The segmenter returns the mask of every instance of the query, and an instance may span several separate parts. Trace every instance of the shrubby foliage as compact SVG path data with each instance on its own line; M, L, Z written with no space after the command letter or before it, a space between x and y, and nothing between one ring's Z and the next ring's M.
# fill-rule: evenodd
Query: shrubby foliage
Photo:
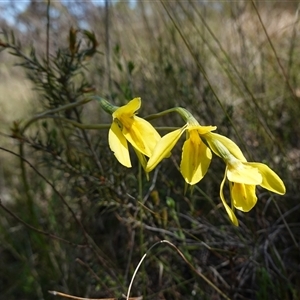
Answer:
M188 260L231 299L299 299L299 211L297 179L299 175L299 124L298 49L297 30L299 26L293 12L293 5L281 7L274 4L252 5L248 1L214 6L180 1L165 4L140 2L133 8L125 2L112 3L108 8L76 2L75 6L58 1L47 3L32 1L26 10L17 16L15 28L10 28L4 21L0 44L5 63L17 63L19 72L24 71L32 86L36 100L17 104L14 109L26 112L22 118L4 126L1 137L1 184L0 247L1 259L0 290L4 299L55 299L46 291L55 290L82 297L119 297L126 292L133 271L146 250L155 242L166 239L177 245ZM162 162L147 181L135 157L131 155L133 168L127 169L118 164L108 147L106 130L91 130L79 125L111 123L111 118L101 110L97 102L89 99L97 94L119 106L138 96L142 97L143 105L138 115L144 116L175 106L185 107L204 125L217 125L220 132L236 141L248 159L267 163L282 177L287 187L287 195L280 199L258 189L258 205L248 214L239 215L240 228L232 227L219 203L219 185L223 176L223 166L214 159L206 177L190 191L184 193L185 186L179 171L180 145L175 147L168 162ZM148 255L134 282L132 295L147 295L146 299L217 299L222 296L195 274L174 250L162 245ZM182 126L182 120L173 114L152 122L156 126ZM7 83L26 80L18 74L13 73ZM1 94L1 102L11 101L12 93Z

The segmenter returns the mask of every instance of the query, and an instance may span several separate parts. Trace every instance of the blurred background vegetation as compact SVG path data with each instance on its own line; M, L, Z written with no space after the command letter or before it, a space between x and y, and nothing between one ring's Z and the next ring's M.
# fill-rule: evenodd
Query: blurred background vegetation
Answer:
M300 51L298 1L135 1L107 1L101 4L96 1L42 1L30 0L21 10L17 1L1 2L0 24L2 29L0 40L0 132L0 299L58 299L47 290L53 290L81 297L98 298L119 298L126 293L134 269L147 249L157 241L165 239L176 245L194 267L212 282L231 299L300 299L299 215L300 139ZM126 169L117 162L107 145L107 130L91 130L74 127L70 122L88 124L111 123L111 117L103 112L96 101L84 102L93 95L102 96L116 105L122 105L134 97L142 97L142 107L138 115L143 116L179 105L191 111L202 125L217 125L218 133L228 136L240 146L248 160L264 162L276 171L286 184L287 194L280 197L258 188L258 203L250 213L237 213L240 223L239 229L231 225L219 198L219 188L225 166L215 157L206 177L190 192L184 194L184 181L178 170L181 145L176 148L171 157L150 174L149 182L141 172L133 155L133 169ZM222 299L215 289L197 276L173 249L163 244L149 253L134 282L131 295L152 299ZM152 122L158 126L183 126L182 121L174 114Z

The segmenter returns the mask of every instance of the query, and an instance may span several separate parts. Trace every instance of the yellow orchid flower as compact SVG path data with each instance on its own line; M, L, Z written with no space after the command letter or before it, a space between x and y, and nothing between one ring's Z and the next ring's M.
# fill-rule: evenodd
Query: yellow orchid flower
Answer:
M128 147L128 141L133 146L139 159L145 167L145 160L143 155L150 157L157 143L161 137L155 129L150 123L136 115L137 110L141 107L141 98L135 98L129 102L125 105L118 108L112 113L113 121L109 133L109 146L120 163L128 168L132 166L131 163Z
M241 211L246 212L250 211L255 205L257 201L256 190L256 184L268 190L281 195L285 194L286 190L284 184L278 175L273 170L263 163L253 162L242 162L234 158L234 159L228 162L220 190L220 196L223 203L226 203L223 193L224 182L227 176L230 186L231 206ZM229 215L233 224L238 225L237 219L233 217L234 214L230 212ZM228 208L226 208L226 209L228 213Z
M210 164L212 158L212 154L210 150L203 142L200 136L216 129L216 126L202 126L193 118L189 118L188 123L181 128L169 133L162 137L156 146L146 166L146 172L150 172L152 170L165 158L169 156L171 151L180 138L183 133L187 132L187 138L182 149L182 157L180 166L180 170L185 180L188 184L193 185L200 181L206 173Z
M234 142L227 138L217 134L209 133L204 137L214 153L223 158L226 163L226 168L224 176L220 186L220 197L232 223L238 227L238 221L233 211L234 208L246 212L250 211L255 205L257 201L256 190L256 185L258 185L273 192L281 195L285 194L286 190L283 182L277 174L265 164L256 162L247 162L240 149ZM224 185L226 178L228 179L230 188L231 204L231 209L226 202L223 192Z

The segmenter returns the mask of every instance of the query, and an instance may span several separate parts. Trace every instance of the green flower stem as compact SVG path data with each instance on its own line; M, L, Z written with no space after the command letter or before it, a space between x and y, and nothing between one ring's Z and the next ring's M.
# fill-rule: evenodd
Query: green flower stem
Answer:
M54 115L41 115L35 117L35 121L42 119L46 119L48 118L52 119L56 119L69 123L75 127L82 129L92 130L96 130L109 129L111 126L111 124L85 124L77 122L73 120L58 116ZM180 128L178 127L154 127L159 131L172 131Z
M54 109L48 110L40 114L36 115L25 123L20 133L24 133L27 128L33 123L38 120L46 118L55 118L53 114L70 109L74 108L78 106L83 105L94 100L98 101L102 109L106 112L110 114L112 114L118 107L111 104L108 101L101 97L97 96L92 96L90 97L77 102L67 104ZM105 129L109 128L110 125L103 124L102 126L101 124L91 125L87 124L87 125L82 124L66 119L63 120L70 123L74 122L73 123L73 125L80 128L85 129Z
M219 154L219 155L228 166L234 166L239 163L239 161L228 149L223 143L215 139L211 138L210 141L209 147L215 152ZM205 140L205 136L204 134L204 138Z
M29 183L27 179L28 178L27 175L26 171L25 162L23 159L24 155L24 145L25 144L21 143L19 145L20 164L21 172L21 176L23 183L25 191L26 199L26 204L29 211L30 220L31 220L33 226L37 226L38 224L38 220L34 206L34 202L31 191Z
M178 129L181 127L156 127L154 126L157 131L173 131Z
M143 187L142 176L143 172L141 163L139 163L138 166L138 201L142 203L144 206L143 195ZM145 226L141 225L139 229L139 245L142 256L144 254L146 250L145 246L144 231L144 227ZM146 274L145 267L143 264L142 271L142 293L145 297L146 295ZM144 214L143 208L145 207L139 205L138 208L138 213L141 224L142 224L143 224Z
M109 129L111 125L112 124L85 124L77 122L73 120L58 116L48 115L41 118L46 118L57 119L63 121L72 125L75 127L82 129L95 129L93 130Z
M26 122L21 131L21 133L24 133L25 131L31 124L40 119L46 118L53 114L70 109L74 108L81 105L85 104L93 100L94 100L95 97L90 97L92 98L87 98L77 102L67 104L54 109L49 110L35 116Z
M102 109L106 112L112 115L114 111L115 111L120 107L116 106L112 105L112 104L103 98L98 96L94 96L93 99L97 100L99 103Z
M215 139L211 139L210 142L214 147L214 150L217 150L218 153L226 163L229 162L231 162L234 158L233 156L227 148L219 141ZM204 138L205 140L205 136L204 134Z
M76 127L83 129L94 129L98 130L105 129L109 129L111 126L111 124L85 124L79 123L75 121L69 119L53 116L50 117L53 118L60 119L69 123ZM155 127L156 130L161 131L172 131L180 128L178 127Z
M71 124L75 127L82 129L96 129L94 130L109 129L111 126L111 124L85 124L79 123L75 121L69 119L61 118L59 118L66 122Z
M154 119L159 118L170 113L175 112L179 114L181 114L180 115L185 122L186 120L186 122L192 118L194 118L192 114L187 110L185 108L179 107L173 107L175 108L168 109L158 113L146 116L144 119L149 121Z

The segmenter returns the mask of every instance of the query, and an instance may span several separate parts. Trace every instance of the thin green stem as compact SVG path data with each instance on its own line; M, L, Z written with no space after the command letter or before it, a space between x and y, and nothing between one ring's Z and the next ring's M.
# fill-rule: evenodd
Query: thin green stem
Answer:
M156 119L164 116L170 113L176 112L177 113L181 116L184 121L188 121L188 119L193 118L194 118L192 114L187 110L185 108L179 107L174 107L155 114L147 115L149 116L144 117L144 119L149 121L150 120Z
M138 201L141 202L143 201L143 192L142 177L143 169L141 163L139 163L138 166ZM140 230L139 237L140 246L141 256L144 252L145 254L144 235L144 230L143 226L140 226ZM143 295L146 296L146 277L145 268L143 265L142 273L143 291ZM144 216L143 206L138 205L139 215L140 221L142 225Z
M19 156L20 160L21 176L23 183L25 191L27 206L29 210L30 218L31 219L34 226L35 226L38 224L37 217L35 213L34 206L34 202L30 191L30 187L27 176L26 169L23 157L24 157L24 144L21 142L19 145Z
M97 100L99 103L102 109L106 112L112 115L114 111L120 107L116 106L113 105L109 102L103 98L98 96L94 96L93 99Z
M85 104L93 100L94 100L95 97L90 97L92 98L87 98L77 102L67 104L54 109L51 109L37 115L36 115L27 121L26 122L21 131L21 133L24 133L25 131L31 124L40 119L50 117L48 116L62 111L63 111L74 108L81 105Z
M72 120L62 117L50 115L41 117L42 120L42 118L46 118L57 119L63 121L72 125L75 127L82 129L95 130L109 129L111 125L112 124L85 124L77 122L73 120Z
M98 130L109 129L111 126L111 124L85 124L77 122L73 120L58 116L54 115L38 115L40 116L35 116L33 122L33 119L29 120L31 121L29 125L27 126L27 123L26 126L27 127L31 124L36 121L38 120L45 119L54 119L63 121L72 125L75 127L82 129L91 130ZM181 127L177 127L157 126L159 127L154 126L156 130L161 131L172 131L180 128Z

